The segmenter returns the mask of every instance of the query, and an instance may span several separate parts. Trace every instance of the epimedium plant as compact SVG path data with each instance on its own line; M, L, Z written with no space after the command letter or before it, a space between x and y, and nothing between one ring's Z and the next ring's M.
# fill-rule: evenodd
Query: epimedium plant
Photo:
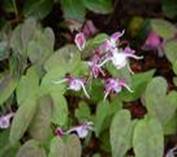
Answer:
M106 34L101 33L90 39L86 39L83 32L78 32L74 39L74 44L68 44L57 50L54 50L55 36L51 28L44 28L37 22L32 17L17 26L10 34L10 39L3 41L10 46L10 52L6 55L9 57L6 69L7 70L1 73L0 92L0 105L4 109L4 113L0 118L0 127L3 131L0 134L0 145L2 144L0 152L0 156L35 157L67 157L79 157L83 155L83 150L88 148L89 143L95 140L99 140L98 150L105 152L114 157L124 157L129 155L128 151L132 149L136 157L162 157L164 150L164 137L176 131L176 127L177 91L168 91L168 85L164 77L159 76L153 77L155 69L135 74L131 68L131 60L134 59L139 61L143 60L143 56L137 56L135 50L131 49L129 45L124 45L121 39L125 32L124 30L119 32L114 33L110 36ZM158 38L157 45L153 46L162 48L164 46L159 37L166 39L163 30L156 27L165 27L168 22L156 20L152 20L152 28L156 34L150 34ZM125 108L125 104L139 99L146 110L140 118L133 117L131 111ZM170 39L170 32L173 36L175 31L172 26L167 34ZM94 156L101 156L100 152L97 151L87 155ZM148 40L145 44L150 43L152 36L147 39ZM158 24L162 22L166 24Z

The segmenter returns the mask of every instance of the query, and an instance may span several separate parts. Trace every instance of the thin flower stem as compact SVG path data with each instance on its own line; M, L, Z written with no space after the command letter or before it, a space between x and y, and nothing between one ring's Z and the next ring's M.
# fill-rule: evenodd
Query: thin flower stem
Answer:
M133 54L129 54L126 56L139 60L145 58L142 56L137 56Z
M102 63L99 64L99 67L101 67L109 61L112 60L112 57L110 58L105 59Z
M58 84L60 84L65 82L69 79L62 79L64 80L53 81L53 83Z
M128 62L127 67L129 72L133 75L134 73L131 68Z
M84 93L89 100L90 98L90 97L86 90L86 89L83 83L81 81L80 83L81 85L84 92Z

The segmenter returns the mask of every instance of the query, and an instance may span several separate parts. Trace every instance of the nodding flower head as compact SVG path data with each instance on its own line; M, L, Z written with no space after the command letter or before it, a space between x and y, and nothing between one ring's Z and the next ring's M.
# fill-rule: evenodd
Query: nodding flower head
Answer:
M14 115L14 113L10 113L6 115L0 117L0 127L1 129L5 129L9 127L10 125L10 120Z
M86 43L86 39L84 33L80 32L81 33L76 34L74 41L79 50L82 51L85 47Z
M92 57L91 61L88 62L89 68L90 66L91 75L95 78L96 78L100 75L98 74L102 74L104 77L105 74L103 70L102 69L99 64L101 60L100 56L96 54Z
M154 32L150 32L142 48L145 50L151 50L158 49L159 45L160 47L163 42L162 36L161 38L158 34Z
M121 32L115 32L115 33L111 35L111 37L104 42L100 47L100 49L104 52L110 52L114 51L115 48L117 48L117 44L116 44L118 40L119 42L120 37L122 37L125 32L124 30Z
M57 128L55 132L56 135L61 137L62 136L70 134L75 133L77 134L79 138L83 139L84 138L88 135L89 131L93 131L94 130L93 126L93 122L86 122L82 124L81 124L78 126L76 126L66 131L64 131L60 128Z
M67 131L67 134L74 133L74 132L80 137L78 138L82 138L81 139L86 137L88 135L89 131L93 131L94 130L93 127L93 122L87 122L85 123L84 123L78 126L72 128Z
M89 94L87 92L85 86L85 82L87 82L83 79L74 77L69 76L71 77L66 77L65 79L57 81L54 81L55 84L60 84L66 82L68 83L68 89L76 91L81 91L79 90L83 89L84 93L88 99L89 98L90 98Z
M126 88L128 91L133 92L130 88L126 83L124 80L122 80L115 78L117 79L112 78L108 78L105 82L105 93L104 100L106 99L109 94L113 92L117 93L121 92L122 88Z

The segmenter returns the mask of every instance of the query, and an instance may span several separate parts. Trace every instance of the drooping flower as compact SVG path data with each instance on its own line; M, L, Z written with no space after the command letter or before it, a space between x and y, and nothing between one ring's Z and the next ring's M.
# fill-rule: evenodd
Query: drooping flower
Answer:
M158 55L161 56L163 56L163 45L164 41L162 37L161 37L156 33L154 32L150 32L148 35L148 36L145 42L142 47L143 50L156 50L158 51Z
M82 51L85 47L86 43L86 39L84 33L80 32L81 33L76 34L74 41L79 50Z
M93 127L93 122L87 122L85 123L84 123L78 126L74 127L70 129L66 132L68 134L76 132L76 133L79 137L79 138L83 139L84 138L88 135L89 131L93 131L94 130Z
M104 76L105 74L103 70L102 69L99 64L101 60L100 56L96 54L92 57L91 61L88 62L89 68L90 66L91 73L94 78L97 78L100 73Z
M107 80L106 78L105 85L105 93L104 100L106 99L109 94L113 92L117 93L121 92L122 88L126 88L128 91L133 92L129 86L128 86L124 80L122 80L115 78L117 79L112 78L108 78Z
M10 120L14 115L14 113L10 113L6 115L0 117L0 127L1 129L5 129L9 127L10 125Z
M87 92L85 86L85 82L87 82L83 79L74 77L69 76L71 77L66 77L65 79L57 81L54 81L55 84L60 84L66 82L68 83L68 89L75 91L80 91L82 89L83 90L85 95L86 95L87 98L90 98L89 94Z
M55 132L56 135L61 137L62 136L70 134L75 133L77 134L79 138L83 139L84 138L88 135L89 131L93 131L94 130L93 126L93 122L87 122L83 123L78 126L76 126L66 131L64 131L60 128L57 128Z
M158 34L154 32L150 32L145 42L143 47L144 49L148 49L152 50L153 49L157 49L162 43L162 39Z

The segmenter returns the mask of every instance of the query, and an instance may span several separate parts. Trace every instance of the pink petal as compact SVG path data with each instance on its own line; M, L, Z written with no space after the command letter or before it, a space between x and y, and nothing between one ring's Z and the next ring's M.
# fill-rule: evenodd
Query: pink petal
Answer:
M119 38L123 36L125 32L125 30L121 31L123 32L115 32L115 33L111 35L111 39L116 42L118 39L119 41Z
M80 32L81 33L76 34L74 41L79 50L82 51L85 47L86 41L84 33Z

